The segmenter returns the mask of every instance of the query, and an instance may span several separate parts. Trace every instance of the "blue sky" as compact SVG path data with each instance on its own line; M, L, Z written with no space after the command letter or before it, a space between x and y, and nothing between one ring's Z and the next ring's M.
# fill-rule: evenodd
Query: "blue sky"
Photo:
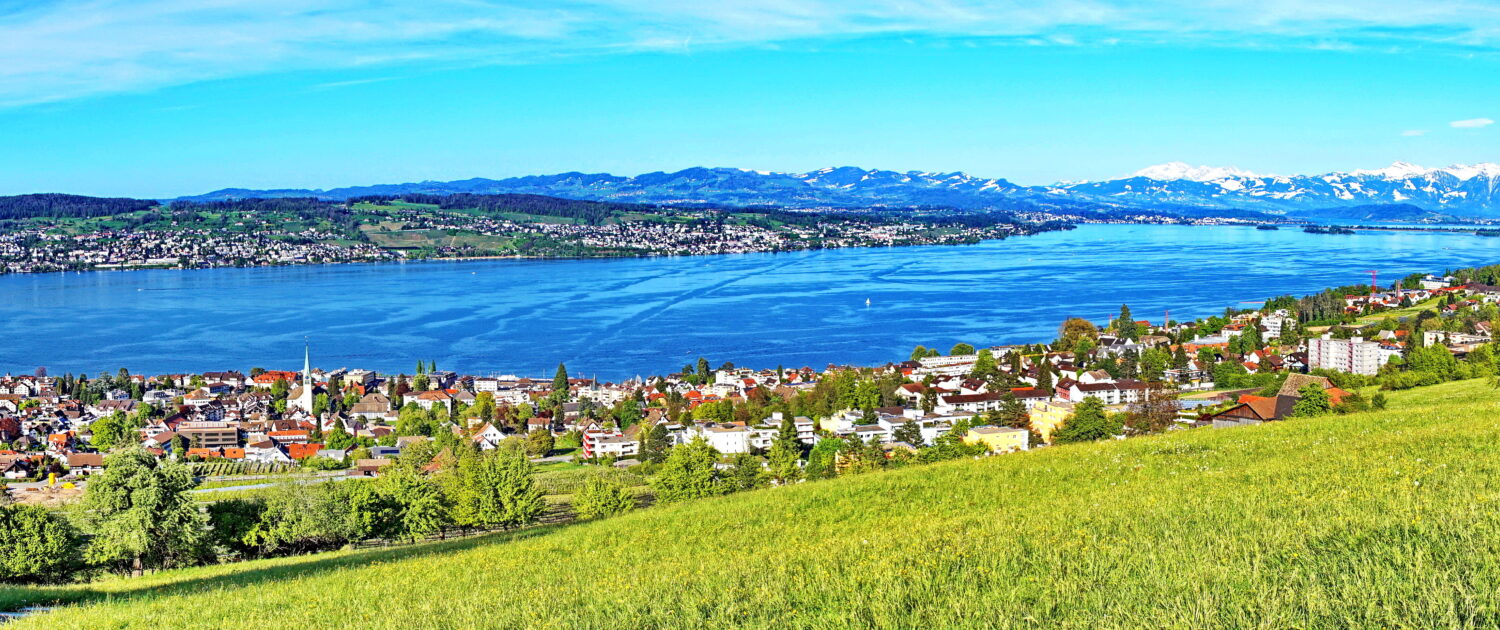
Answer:
M1291 173L1374 168L1399 160L1434 166L1500 159L1500 4L1459 0L1432 6L1382 1L1266 2L1091 0L1032 3L955 0L720 0L617 0L365 2L342 0L162 0L51 2L0 0L0 153L0 194L52 191L165 198L226 187L315 187L578 171L631 174L701 165L792 171L844 164L901 170L961 171L1028 184L1114 177L1165 161L1234 166L1257 172Z

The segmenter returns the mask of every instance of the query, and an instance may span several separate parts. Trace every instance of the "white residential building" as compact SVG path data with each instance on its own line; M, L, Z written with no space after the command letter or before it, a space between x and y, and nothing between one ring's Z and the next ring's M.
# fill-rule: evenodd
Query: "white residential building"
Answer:
M1354 337L1350 339L1334 339L1329 333L1320 337L1307 340L1307 351L1310 369L1320 368L1365 375L1376 375L1390 355L1381 351L1380 343L1367 341L1360 337Z
M1281 315L1279 310L1278 314L1265 316L1260 321L1260 325L1264 327L1266 331L1262 338L1269 340L1279 339L1284 331L1295 328L1295 319L1288 316Z
M747 453L750 449L751 432L747 427L736 425L704 424L698 427L698 432L710 445L723 454Z
M805 416L795 416L792 421L799 441L808 444L814 444L816 440L816 424L812 419ZM761 428L770 428L779 432L779 428L784 418L784 413L775 411L772 415L761 423ZM774 438L774 434L770 437Z
M1438 277L1430 274L1423 277L1419 282L1422 289L1431 290L1441 289L1450 286L1454 278L1451 276Z
M1435 330L1423 332L1424 340L1424 345L1429 346L1441 343L1455 345L1476 344L1487 343L1491 341L1490 336L1465 333Z
M601 437L593 441L593 451L598 457L612 456L618 459L633 456L639 454L639 441L622 435Z
M966 375L971 372L978 355L946 355L935 357L925 357L918 360L921 367L913 371L914 376L923 376L930 374L938 376L953 375Z

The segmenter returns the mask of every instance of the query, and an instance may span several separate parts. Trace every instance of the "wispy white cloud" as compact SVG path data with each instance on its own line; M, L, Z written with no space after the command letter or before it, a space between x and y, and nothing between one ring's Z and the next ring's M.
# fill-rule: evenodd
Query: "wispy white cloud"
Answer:
M1469 119L1453 121L1449 123L1450 127L1457 128L1482 128L1494 124L1494 120L1486 118Z
M1423 136L1427 134L1428 130L1413 129L1411 130L1406 130L1402 131L1400 135L1406 137L1414 137Z
M384 82L394 80L398 77L373 77L367 78L329 82L313 85L312 89L332 89Z
M386 0L47 0L0 7L0 106L36 103L271 72L379 68L405 65L527 63L567 56L647 51L688 51L703 47L772 46L809 39L877 36L994 38L1022 44L1075 46L1173 42L1225 46L1400 50L1413 47L1500 51L1500 5L1489 0L1413 3L1402 0L1263 0L1253 3L1224 0L1059 0L1043 3L985 0L427 0L421 3Z

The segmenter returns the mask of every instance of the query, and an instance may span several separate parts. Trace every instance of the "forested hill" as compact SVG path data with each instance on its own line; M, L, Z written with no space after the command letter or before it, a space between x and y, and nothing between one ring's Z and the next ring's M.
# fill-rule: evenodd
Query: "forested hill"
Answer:
M380 195L349 198L348 204L366 203L387 204L398 202L403 203L433 205L445 210L475 210L486 213L515 213L576 219L587 224L595 225L625 214L660 211L660 207L646 204L588 201L529 194L480 194L462 193L446 195L438 195L413 193L402 195Z
M151 217L169 217L180 224L201 221L205 215L286 216L348 224L360 208L425 208L495 217L506 216L555 217L593 226L643 215L706 211L754 215L750 220L807 225L829 217L866 222L887 222L895 218L892 209L857 210L840 209L809 213L784 210L776 207L734 207L709 204L667 205L571 199L520 193L488 194L465 193L445 194L410 193L397 195L372 195L335 200L312 197L255 197L234 199L157 201L125 198L104 198L58 194L40 194L0 197L0 220L110 217L156 209ZM906 209L932 223L976 227L1016 222L1008 213L973 213L938 207L918 207Z
M104 198L53 193L0 196L0 220L49 217L58 218L87 218L117 215L150 209L158 205L156 201L126 198Z
M659 207L653 205L575 200L528 194L380 195L338 200L302 197L254 198L197 201L179 200L166 204L153 200L126 198L106 198L50 193L0 197L0 220L107 217L157 209L174 212L249 213L281 213L313 218L331 218L360 203L383 205L398 203L434 206L444 210L476 210L482 213L515 213L575 219L585 223L596 224L625 214L658 211Z

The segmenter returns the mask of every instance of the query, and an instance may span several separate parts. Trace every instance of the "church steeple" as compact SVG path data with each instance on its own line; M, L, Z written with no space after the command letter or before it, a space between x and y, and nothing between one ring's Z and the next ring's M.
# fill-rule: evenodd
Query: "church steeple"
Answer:
M309 413L313 411L314 395L314 387L310 364L310 345L305 339L304 358L304 369L302 375L302 385L294 400L289 401L289 406L296 406Z

